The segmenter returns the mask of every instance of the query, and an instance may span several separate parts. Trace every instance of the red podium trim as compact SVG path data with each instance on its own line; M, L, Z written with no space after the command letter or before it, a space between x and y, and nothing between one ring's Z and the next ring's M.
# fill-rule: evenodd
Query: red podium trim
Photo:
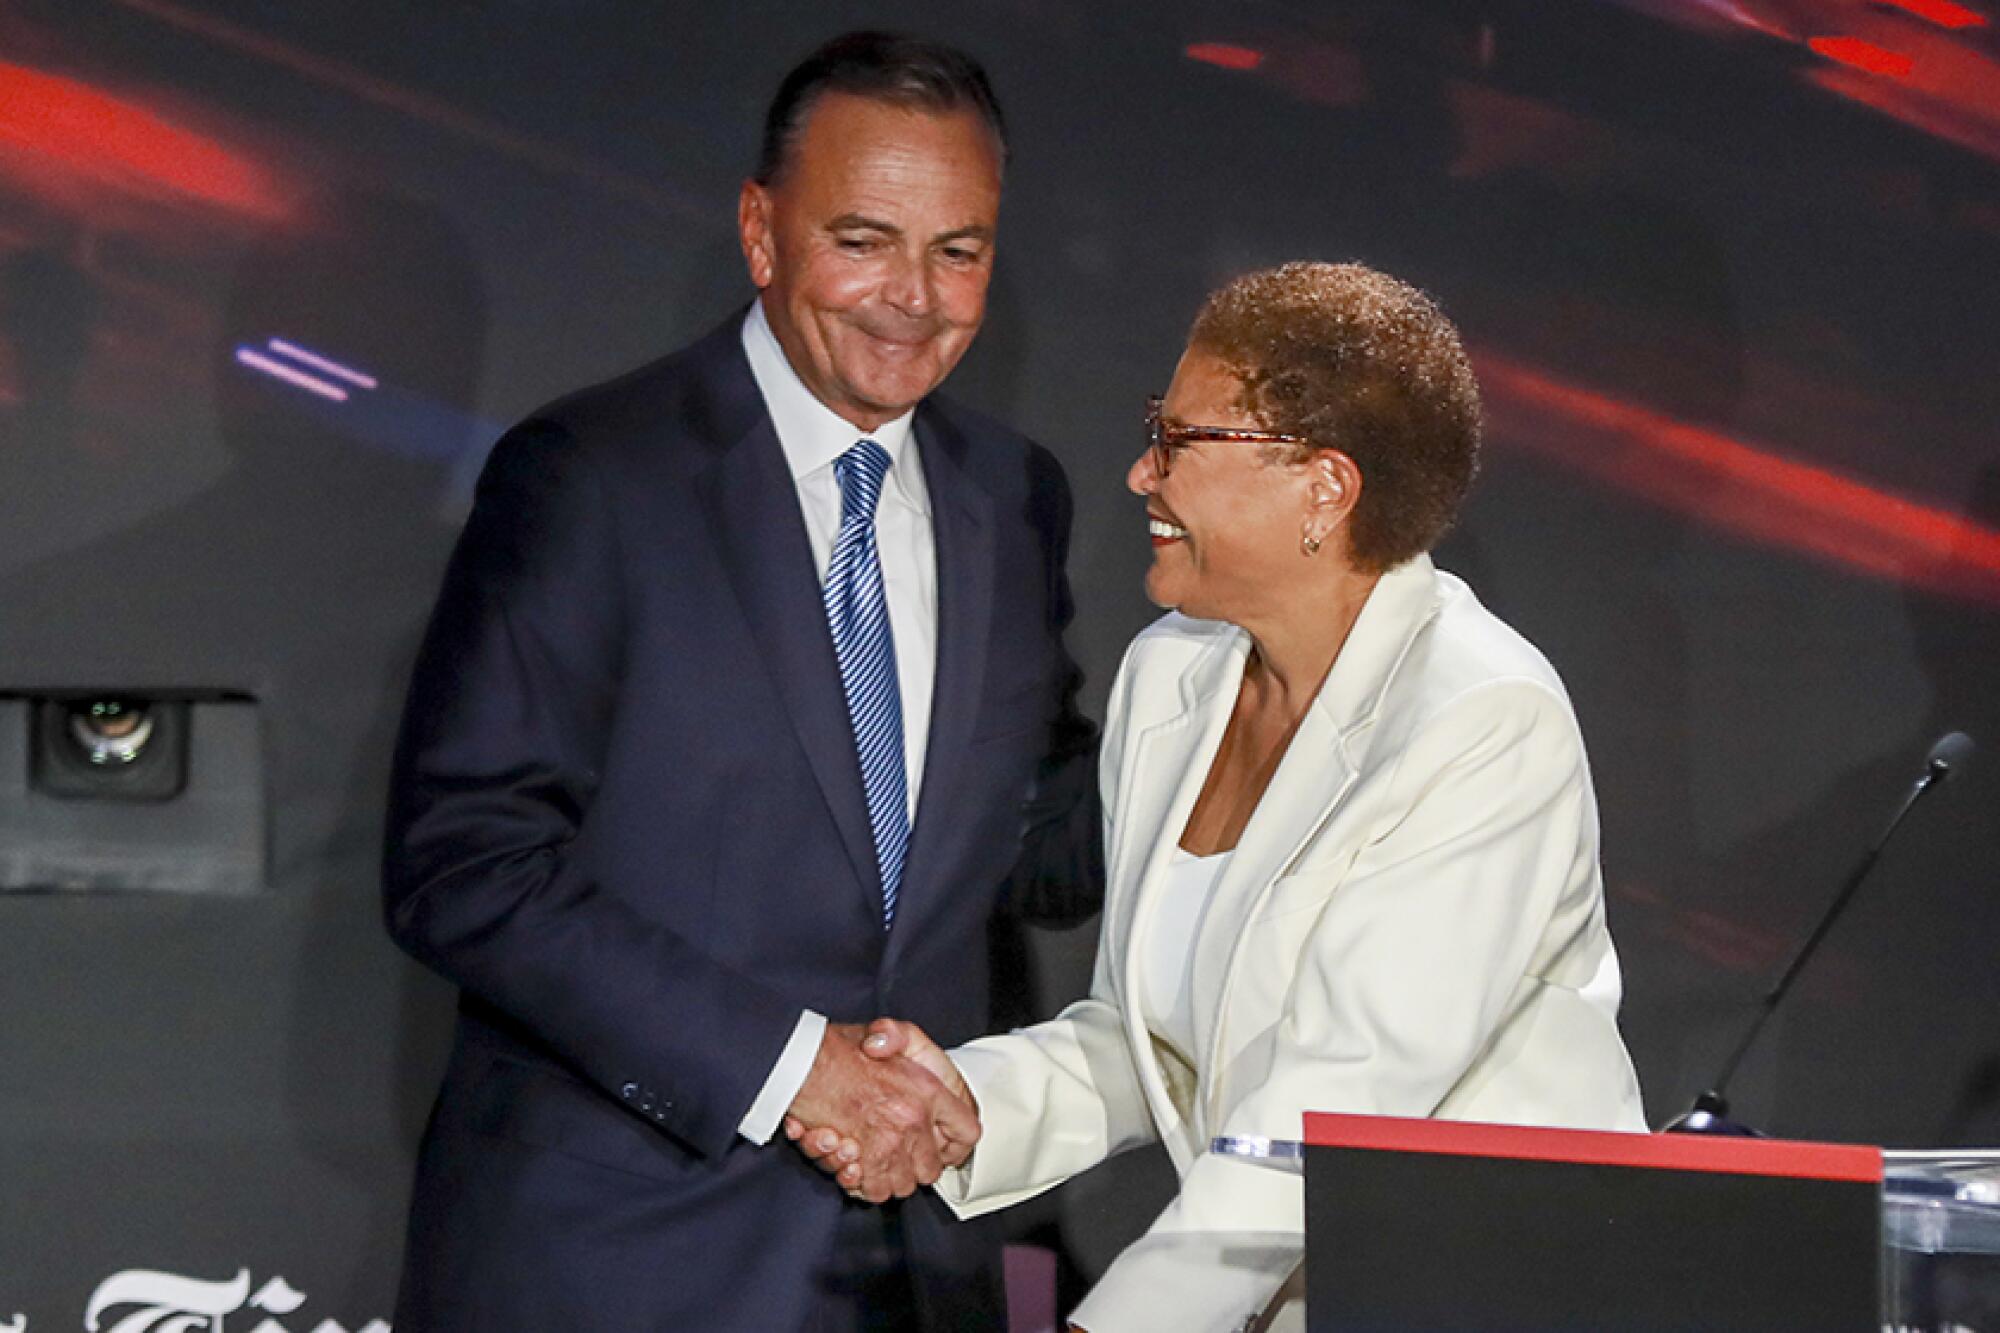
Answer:
M1784 1140L1576 1130L1466 1122L1309 1112L1305 1116L1305 1142L1311 1146L1491 1157L1689 1171L1875 1183L1884 1179L1880 1147Z

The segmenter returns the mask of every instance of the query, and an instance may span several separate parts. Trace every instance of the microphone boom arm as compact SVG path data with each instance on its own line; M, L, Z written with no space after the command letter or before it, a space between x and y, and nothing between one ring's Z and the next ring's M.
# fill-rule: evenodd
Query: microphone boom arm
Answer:
M1926 771L1914 784L1883 831L1863 855L1779 977L1762 998L1760 1008L1711 1086L1697 1098L1692 1109L1664 1127L1669 1131L1720 1134L1756 1133L1728 1119L1728 1104L1723 1091L1776 1008L1863 883L1893 835L1922 796L1952 774L1971 754L1975 745L1963 732L1952 732L1939 739L1929 751Z

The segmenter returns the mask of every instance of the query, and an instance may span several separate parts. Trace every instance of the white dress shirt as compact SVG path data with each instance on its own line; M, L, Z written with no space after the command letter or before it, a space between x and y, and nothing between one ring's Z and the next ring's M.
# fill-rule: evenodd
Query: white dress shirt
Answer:
M862 432L815 397L793 369L769 324L761 300L753 304L742 326L742 342L754 378L773 422L795 484L818 579L823 584L841 522L842 500L834 463L861 438L873 439L891 457L876 514L877 542L895 656L902 709L908 815L914 825L926 751L936 664L937 628L936 556L929 498L909 411L871 432ZM760 1144L768 1142L809 1072L827 1020L807 1009L738 1130L745 1138Z

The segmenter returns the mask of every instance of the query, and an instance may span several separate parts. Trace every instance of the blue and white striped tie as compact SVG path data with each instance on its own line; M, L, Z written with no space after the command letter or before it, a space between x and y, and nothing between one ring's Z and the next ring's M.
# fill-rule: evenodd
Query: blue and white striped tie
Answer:
M878 551L875 515L890 458L882 445L863 438L834 463L842 497L842 515L825 582L824 598L841 680L851 720L881 880L883 929L887 930L893 920L909 838L903 726L897 668Z

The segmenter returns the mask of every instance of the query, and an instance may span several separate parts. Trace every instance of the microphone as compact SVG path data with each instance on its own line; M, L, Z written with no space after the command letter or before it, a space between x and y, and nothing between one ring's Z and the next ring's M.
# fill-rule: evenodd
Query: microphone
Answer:
M1949 776L1952 771L1963 766L1973 753L1976 745L1965 732L1954 731L1943 736L1933 745L1927 760L1929 770L1922 781L1927 782L1934 778L1941 780Z
M1977 747L1965 732L1953 731L1936 740L1928 753L1925 771L1915 782L1881 835L1864 853L1811 932L1771 988L1763 996L1760 1009L1710 1087L1696 1098L1690 1109L1664 1126L1664 1132L1761 1137L1760 1132L1731 1119L1723 1090L1770 1017L1805 965L1843 912L1908 813L1925 793L1963 769Z

